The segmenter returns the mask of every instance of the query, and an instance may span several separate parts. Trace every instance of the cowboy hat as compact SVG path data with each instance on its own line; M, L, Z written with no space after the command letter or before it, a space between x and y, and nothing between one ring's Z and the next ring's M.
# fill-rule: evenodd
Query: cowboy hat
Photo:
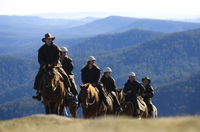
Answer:
M49 33L46 33L44 38L42 38L42 41L45 42L45 39L49 38L53 40L56 38Z
M148 80L149 82L150 83L151 83L151 79L149 77L146 77L142 78L142 83L144 80Z

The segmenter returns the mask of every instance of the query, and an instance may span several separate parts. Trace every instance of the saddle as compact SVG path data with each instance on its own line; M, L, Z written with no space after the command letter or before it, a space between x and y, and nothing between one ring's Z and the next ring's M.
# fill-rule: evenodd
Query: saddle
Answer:
M145 111L146 107L146 103L144 102L142 97L140 96L137 97L137 102L140 110L143 111Z
M109 97L112 101L113 103L114 100L111 94L109 94L103 87L102 91L103 93L101 94L104 94L104 97L105 95L107 102ZM96 90L100 98L101 98L100 92L96 86L95 88Z

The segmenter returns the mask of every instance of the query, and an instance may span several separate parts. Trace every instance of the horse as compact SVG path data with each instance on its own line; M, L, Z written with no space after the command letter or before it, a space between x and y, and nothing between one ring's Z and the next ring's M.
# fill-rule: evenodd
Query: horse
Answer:
M113 101L109 94L107 93L106 92L106 97L108 104L108 106L106 106L100 98L98 89L93 86L92 84L88 83L80 85L81 90L79 96L81 99L82 106L83 110L83 114L85 118L95 118L101 116L105 116L107 114L113 114L114 110Z
M77 113L78 105L73 104L71 100L72 100L70 96L69 98L68 95L66 95L64 101L63 106L62 104L60 111L61 109L60 113L64 116L64 108L69 108L69 110L73 118L77 118Z
M96 118L99 114L99 110L101 102L100 103L100 98L98 92L90 83L88 83L80 85L81 90L80 91L79 97L81 100L81 105L83 110L83 114L84 118Z
M134 111L134 107L133 103L129 101L127 103L126 99L126 95L123 91L122 89L117 89L117 92L116 92L120 103L123 110L120 114L126 116L133 116ZM149 114L148 115L148 110L147 106L143 100L141 96L137 97L137 100L139 104L140 113L140 117L144 118L148 118Z
M114 92L110 93L106 91L108 90L104 89L103 90L105 94L106 100L107 100L108 106L107 106L103 103L106 108L106 114L109 115L116 115L120 114L116 112L115 108L114 104L115 106L113 98L114 97L110 94L116 95L116 93Z
M51 67L47 67L44 71L40 86L40 90L43 102L43 103L45 107L46 114L53 114L62 115L62 113L60 112L64 103L64 99L66 94L65 91L64 83L62 77L55 67L49 66Z
M77 114L78 104L76 104L72 103L72 98L71 98L67 96L66 96L65 100L66 104L65 102L65 107L68 107L71 114L73 118L77 118ZM74 75L69 75L69 77L71 84L74 84L75 85Z

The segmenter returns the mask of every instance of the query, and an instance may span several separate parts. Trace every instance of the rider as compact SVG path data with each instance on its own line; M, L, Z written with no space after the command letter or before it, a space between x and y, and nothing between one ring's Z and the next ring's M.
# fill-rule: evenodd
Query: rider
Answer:
M73 98L73 102L76 104L78 104L78 98L77 100L78 92L77 88L74 78L74 74L72 72L73 68L74 68L72 60L68 55L68 49L65 47L61 47L61 52L60 61L62 65L63 70L64 69L68 76L71 84L70 90L74 96Z
M143 79L142 77L142 83L145 88L145 92L143 93L143 97L145 102L147 105L149 112L150 116L152 116L152 114L153 108L151 99L154 95L154 88L150 85L151 81L152 80L148 77L144 77Z
M114 101L114 104L116 105L114 105L116 109L116 112L121 112L122 110L121 106L120 105L119 101L116 94L116 86L115 81L111 75L112 71L113 70L109 67L105 67L104 71L102 72L104 72L103 76L102 76L100 81L102 82L104 87L107 91L112 97Z
M69 79L67 75L62 68L59 60L60 54L60 48L52 42L56 38L53 36L49 33L48 33L44 35L46 36L41 40L45 43L43 46L41 46L38 52L38 61L40 65L40 68L38 74L37 74L35 79L34 88L37 92L36 91L36 96L31 97L40 101L41 99L41 95L39 90L40 88L40 84L43 73L47 67L48 66L50 66L57 67L58 71L62 76L64 80L65 87L67 92L67 94L71 96L71 92L69 91L69 87L71 87L71 85Z
M133 72L132 71L129 75L129 80L125 83L124 88L124 90L123 90L126 95L126 101L130 101L132 102L134 107L134 111L133 116L135 117L139 117L140 113L140 112L137 99L138 96L141 96L145 89L144 86L139 83L136 79L136 74Z
M90 56L87 61L87 64L82 68L81 73L81 77L83 84L88 83L90 83L99 90L100 97L105 104L108 105L106 97L103 91L103 87L102 84L99 83L100 77L100 72L101 70L95 63L96 60L94 56Z

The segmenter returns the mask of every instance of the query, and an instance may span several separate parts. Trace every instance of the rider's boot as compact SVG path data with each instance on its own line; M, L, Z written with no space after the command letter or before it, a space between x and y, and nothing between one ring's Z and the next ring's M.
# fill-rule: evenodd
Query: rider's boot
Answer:
M101 98L103 99L102 100L104 104L108 107L109 107L109 104L105 96Z
M123 111L117 97L115 95L111 94L113 98L115 105L115 109L116 113L119 113Z
M74 97L73 96L72 91L71 93L69 86L68 88L66 84L65 87L65 89L66 95L70 98Z
M40 101L41 101L41 95L39 91L37 91L36 94L36 96L32 96L32 98L37 100Z
M79 104L78 97L76 95L72 97L72 104L78 106Z

